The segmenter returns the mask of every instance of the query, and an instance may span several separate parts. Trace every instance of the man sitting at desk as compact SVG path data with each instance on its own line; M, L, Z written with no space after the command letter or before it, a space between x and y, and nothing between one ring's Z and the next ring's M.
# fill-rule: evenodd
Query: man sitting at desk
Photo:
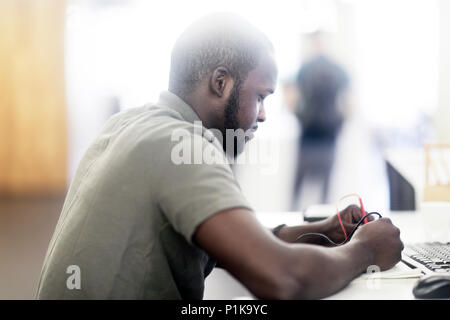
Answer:
M301 226L277 228L276 235L262 226L242 194L229 165L224 161L209 161L188 157L192 148L217 160L235 156L250 138L260 122L265 121L264 98L275 91L277 71L273 56L273 48L266 36L247 22L230 14L214 14L203 18L193 24L180 36L172 51L169 91L162 93L158 102L126 111L112 117L85 154L72 182L43 266L38 292L39 299L202 299L204 289L204 280L217 262L239 280L258 298L271 299L321 298L336 292L371 265L378 265L383 271L399 262L402 248L398 229L387 219L380 219L361 226L347 244L333 248L317 245L321 239L310 237L303 240L316 243L293 243L301 234L319 231L335 241L343 241L343 233L336 216L321 222ZM345 229L349 232L360 218L360 211L350 206L341 215ZM245 136L236 135L227 139L227 129L244 131ZM187 134L190 138L180 142Z

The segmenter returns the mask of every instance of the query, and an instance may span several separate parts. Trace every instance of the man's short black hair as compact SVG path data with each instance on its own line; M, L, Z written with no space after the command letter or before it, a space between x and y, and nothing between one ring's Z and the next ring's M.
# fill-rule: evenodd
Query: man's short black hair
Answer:
M206 16L193 23L183 32L176 42L172 51L169 84L170 91L181 96L185 96L194 91L201 80L219 66L226 67L235 81L242 83L250 71L256 67L262 54L273 51L273 46L266 36L260 30L238 15L230 13L215 13Z

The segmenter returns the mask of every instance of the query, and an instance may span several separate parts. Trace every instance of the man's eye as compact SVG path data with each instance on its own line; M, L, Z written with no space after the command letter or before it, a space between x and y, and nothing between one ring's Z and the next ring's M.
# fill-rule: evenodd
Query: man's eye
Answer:
M260 102L264 100L265 97L261 95L258 96L258 101Z

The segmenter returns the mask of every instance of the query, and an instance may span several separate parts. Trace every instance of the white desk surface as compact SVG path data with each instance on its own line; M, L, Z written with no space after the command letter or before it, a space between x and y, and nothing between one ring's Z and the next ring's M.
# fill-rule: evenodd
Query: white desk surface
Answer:
M384 299L393 299L397 300L414 299L412 289L419 278L397 279L386 279L368 280L364 276L360 276L349 283L349 285L337 293L327 298L336 300L345 299L371 300ZM392 212L383 214L384 217L389 217L396 226L400 228L402 241L406 244L421 242L425 241L424 231L421 226L419 215L415 212L401 211L403 212ZM262 224L268 227L273 227L282 223L289 225L297 225L303 222L301 213L287 212L262 212L256 214ZM405 267L401 262L395 268L403 268Z

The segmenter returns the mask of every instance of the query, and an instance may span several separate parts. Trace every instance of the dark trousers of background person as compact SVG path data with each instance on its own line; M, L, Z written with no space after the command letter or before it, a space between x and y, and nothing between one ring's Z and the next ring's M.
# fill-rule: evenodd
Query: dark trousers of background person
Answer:
M293 199L291 209L293 212L298 210L299 199L301 199L301 190L305 177L310 177L320 181L321 184L320 203L325 203L327 200L330 177L335 155L335 149L337 136L337 132L325 134L318 134L314 132L303 132L299 139L299 150L300 150L297 162L296 174L294 182Z

